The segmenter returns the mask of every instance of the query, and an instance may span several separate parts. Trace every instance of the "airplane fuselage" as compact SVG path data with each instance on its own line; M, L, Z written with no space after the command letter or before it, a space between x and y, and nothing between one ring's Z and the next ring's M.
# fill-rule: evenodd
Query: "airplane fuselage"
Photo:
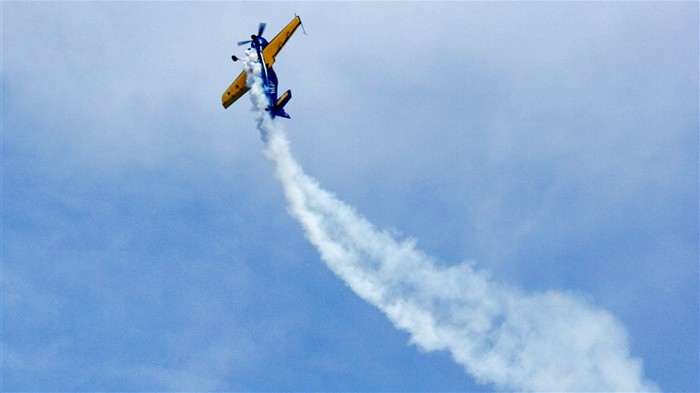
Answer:
M262 37L252 36L251 46L256 50L262 70L263 87L269 103L268 110L273 118L276 116L287 117L288 119L288 116L282 107L278 107L278 78L272 66L268 68L264 56L264 50L268 43L266 39Z

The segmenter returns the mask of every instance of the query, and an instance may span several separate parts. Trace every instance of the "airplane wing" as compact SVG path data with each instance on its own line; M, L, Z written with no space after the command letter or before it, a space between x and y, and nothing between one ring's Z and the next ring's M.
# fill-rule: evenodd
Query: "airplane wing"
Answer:
M244 71L237 77L227 90L223 93L222 98L222 104L224 108L228 108L234 102L242 96L249 90L246 86L246 81L247 75Z
M276 56L292 35L300 25L301 21L299 16L297 16L271 41L270 41L263 51L263 56L265 60L267 67L271 67L275 60Z

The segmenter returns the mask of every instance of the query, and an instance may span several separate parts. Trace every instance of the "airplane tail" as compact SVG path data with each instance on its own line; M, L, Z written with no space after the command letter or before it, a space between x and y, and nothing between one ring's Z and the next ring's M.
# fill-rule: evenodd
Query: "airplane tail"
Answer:
M291 117L284 110L284 106L288 103L292 96L291 94L291 90L287 90L277 101L275 105L274 115L276 116L283 117L288 119Z

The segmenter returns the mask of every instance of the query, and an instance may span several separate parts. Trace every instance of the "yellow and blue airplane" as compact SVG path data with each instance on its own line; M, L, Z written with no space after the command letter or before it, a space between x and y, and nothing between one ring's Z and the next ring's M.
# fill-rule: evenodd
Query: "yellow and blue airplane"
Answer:
M239 46L249 44L251 48L256 50L258 58L262 65L262 71L263 87L270 103L267 109L273 118L276 116L287 118L291 118L284 110L284 106L288 103L291 98L291 91L287 90L281 97L277 98L278 82L277 76L272 67L275 61L277 55L292 35L301 24L301 19L297 15L288 25L269 42L262 35L266 27L266 23L260 23L258 33L252 35L250 40L237 42ZM244 70L222 95L222 105L227 108L247 92L249 89L246 85L247 74ZM234 62L238 60L235 55L231 57Z

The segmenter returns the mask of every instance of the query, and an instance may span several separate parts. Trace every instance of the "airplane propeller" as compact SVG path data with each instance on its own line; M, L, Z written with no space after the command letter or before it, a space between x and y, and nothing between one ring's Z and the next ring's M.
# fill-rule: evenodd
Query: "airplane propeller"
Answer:
M256 35L251 35L251 40L240 41L237 43L239 47L240 46L245 45L252 42L257 39L257 38L262 36L266 27L266 23L260 23L259 26L258 34Z
M266 23L259 23L259 27L257 35L251 35L251 39L249 40L240 41L236 44L239 46L245 45L251 43L255 41L260 37L261 37L264 32L266 27ZM235 62L239 60L234 54L231 58L234 62Z

